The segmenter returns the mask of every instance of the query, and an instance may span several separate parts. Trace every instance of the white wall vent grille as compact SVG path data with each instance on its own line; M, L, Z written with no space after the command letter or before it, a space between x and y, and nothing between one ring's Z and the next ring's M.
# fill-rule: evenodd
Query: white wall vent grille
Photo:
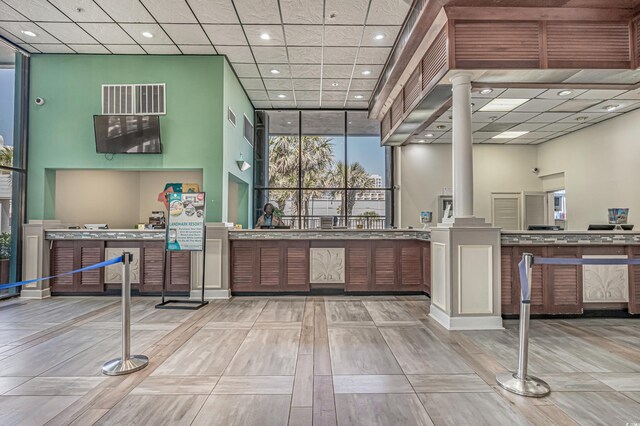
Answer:
M248 116L244 115L244 137L247 142L249 142L253 147L254 135L254 127L253 125L247 117Z
M235 128L236 125L236 116L234 112L232 111L230 107L228 107L228 120L232 123Z
M117 85L102 85L102 114L107 115L162 115L166 114L166 84L119 84Z

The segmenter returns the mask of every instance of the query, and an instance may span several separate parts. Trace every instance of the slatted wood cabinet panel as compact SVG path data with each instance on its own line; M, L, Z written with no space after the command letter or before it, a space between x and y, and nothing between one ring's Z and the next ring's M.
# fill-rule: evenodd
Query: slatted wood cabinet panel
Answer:
M145 294L159 294L162 289L162 285L164 258L164 241L114 241L92 240L55 240L51 250L51 274L54 275L89 266L105 260L105 248L139 248L141 258L138 260L139 274L139 283L132 283L132 289L134 293ZM54 294L119 294L121 284L117 283L105 284L105 269L101 268L72 275L60 277L52 280L51 289ZM166 267L166 292L176 294L186 294L190 291L191 281L191 256L189 252L172 252L167 256Z
M640 265L629 265L629 313L636 314L640 314ZM628 258L640 258L640 246L628 246Z

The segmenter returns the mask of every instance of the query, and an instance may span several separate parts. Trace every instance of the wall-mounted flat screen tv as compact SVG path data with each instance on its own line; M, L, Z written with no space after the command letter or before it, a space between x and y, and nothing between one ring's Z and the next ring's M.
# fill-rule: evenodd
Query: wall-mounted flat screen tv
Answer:
M94 124L97 153L109 153L118 154L122 153L131 154L147 154L162 153L162 148L160 134L159 116L133 115L94 115Z

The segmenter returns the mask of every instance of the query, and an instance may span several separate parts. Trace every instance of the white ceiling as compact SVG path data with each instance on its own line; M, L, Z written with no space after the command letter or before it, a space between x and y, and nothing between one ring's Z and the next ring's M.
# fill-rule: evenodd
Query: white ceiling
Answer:
M493 88L492 92L484 95L480 93L481 88L475 88L472 94L473 111L472 118L473 143L516 144L539 144L620 115L640 107L640 90L586 89L572 89L570 94L563 96L558 95L564 89L530 88ZM452 110L448 109L424 130L416 134L410 139L410 143L452 143ZM485 112L480 109L495 98L500 99L527 99L529 100L511 111L501 112ZM527 131L524 135L510 139L494 139L493 137L505 131ZM607 111L607 107L617 107L611 111Z
M129 54L226 54L256 108L367 108L371 94L410 7L411 0L0 0L0 35L32 53ZM36 37L25 36L24 31L35 32ZM153 38L143 37L142 32L153 33ZM261 39L261 34L269 34L270 40ZM270 73L276 68L280 74Z

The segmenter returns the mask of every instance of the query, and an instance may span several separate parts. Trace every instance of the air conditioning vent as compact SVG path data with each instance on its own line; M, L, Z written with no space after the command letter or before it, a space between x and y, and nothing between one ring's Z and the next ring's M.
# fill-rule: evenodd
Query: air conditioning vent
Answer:
M254 127L253 125L246 116L245 114L244 116L244 137L253 147L254 139Z
M118 85L102 85L102 114L107 115L162 115L166 114L166 84L120 84Z
M232 111L230 107L228 109L228 119L232 124L235 128L236 124L236 116L234 112Z

